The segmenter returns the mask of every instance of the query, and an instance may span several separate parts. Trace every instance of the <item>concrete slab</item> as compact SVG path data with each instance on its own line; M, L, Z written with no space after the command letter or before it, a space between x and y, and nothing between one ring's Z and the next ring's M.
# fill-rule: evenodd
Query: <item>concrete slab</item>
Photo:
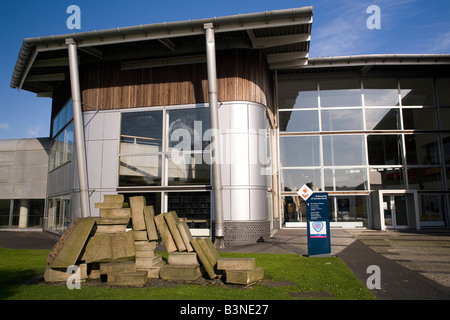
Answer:
M98 211L100 211L100 217L103 218L127 218L131 218L131 209L129 208L124 208L120 207L118 208L102 208Z
M190 243L191 238L192 240L192 235L186 221L182 220L179 220L177 223L177 227L178 229L188 252L190 252L194 251Z
M195 266L187 265L164 265L160 270L159 274L160 278L166 280L189 281L194 281L201 277L202 275L199 265Z
M48 255L47 262L52 268L66 268L72 265L75 265L95 224L95 218L76 218L59 239Z
M131 212L132 220L132 224L133 230L137 231L142 230L146 230L146 226L144 218L144 207L146 206L146 202L145 197L141 196L137 196L135 197L130 197L129 200Z
M171 212L163 213L163 214L173 239L176 245L178 251L186 251L186 247L177 226L177 224L179 220L177 215L175 211L169 211Z
M217 264L217 269L220 270L254 270L256 266L255 265L255 259L253 258L219 258Z
M143 211L145 223L146 224L147 236L148 240L153 241L157 241L158 239L158 235L155 224L154 219L155 213L154 215L154 210L153 206L145 206Z
M154 217L154 219L157 229L159 232L166 248L166 250L168 253L172 252L177 251L177 247L168 228L163 214L159 214Z
M226 283L238 284L245 285L251 284L258 281L263 279L264 275L264 270L260 267L256 267L255 269L251 270L227 270L226 273L226 280L225 278Z
M197 254L194 252L173 252L168 255L168 264L173 265L199 265L198 259L197 258Z
M137 286L141 287L145 285L148 280L148 274L146 270L137 270L139 271L131 272L126 272L118 273L114 274L114 281L110 284L121 286Z
M208 275L211 279L213 279L217 277L217 275L214 270L215 265L213 265L204 251L201 245L200 244L201 238L194 238L191 240L191 244L197 254L198 258L205 269Z
M99 266L99 270L100 274L111 274L123 272L135 272L136 270L136 266L134 262L135 261L113 261L115 262L104 263L100 263Z

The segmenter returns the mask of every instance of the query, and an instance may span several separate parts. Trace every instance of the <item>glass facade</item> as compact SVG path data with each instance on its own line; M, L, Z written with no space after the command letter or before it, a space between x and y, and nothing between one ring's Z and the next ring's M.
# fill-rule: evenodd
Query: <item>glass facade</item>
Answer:
M420 222L422 226L448 226L448 204L450 149L450 97L448 90L450 78L372 78L300 80L278 78L278 107L280 160L281 208L284 225L288 226L295 222L305 222L306 214L296 191L306 182L314 191L329 191L331 222L340 223L352 222L356 226L367 226L370 217L371 193L378 190L414 190L418 194Z
M185 218L192 229L211 229L211 215L210 192L211 186L210 135L209 108L199 107L176 108L171 107L146 109L142 111L124 111L121 115L121 121L118 187L126 198L133 195L145 195L148 205L153 205L157 214L165 211L176 210L179 218ZM138 187L140 192L136 193Z
M0 227L11 228L42 228L43 226L44 211L45 199L0 199Z
M49 171L53 170L72 160L73 153L74 135L73 110L72 100L69 101L56 116L52 119L52 143L49 160Z

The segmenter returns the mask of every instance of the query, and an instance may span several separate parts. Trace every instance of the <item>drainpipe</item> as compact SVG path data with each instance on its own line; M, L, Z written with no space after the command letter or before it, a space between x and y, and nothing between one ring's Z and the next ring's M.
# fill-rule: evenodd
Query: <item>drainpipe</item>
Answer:
M75 41L71 38L65 40L68 47L68 49L70 76L72 99L73 109L75 141L77 158L79 184L81 208L81 214L82 218L90 216L87 175L86 158L85 151L84 132L82 115L81 96L80 91L78 67L77 48Z
M205 23L204 25L206 40L207 69L208 77L208 88L211 129L211 141L214 147L212 151L213 186L214 190L214 203L215 225L215 247L224 248L224 221L223 216L222 193L221 171L220 160L220 144L218 114L217 78L216 71L215 41L214 34L214 28L212 23Z

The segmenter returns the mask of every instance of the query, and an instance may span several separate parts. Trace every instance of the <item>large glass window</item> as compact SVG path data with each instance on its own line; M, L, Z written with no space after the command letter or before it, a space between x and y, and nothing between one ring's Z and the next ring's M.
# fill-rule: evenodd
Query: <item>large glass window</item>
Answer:
M399 108L366 108L365 112L366 130L396 130L400 129L400 125Z
M139 155L141 156L121 156L119 159L119 186L161 186L162 176L161 169L162 171L162 160L160 155L155 155L145 156Z
M363 128L363 113L362 109L329 109L325 110L322 110L322 131L339 131L362 130Z
M165 186L188 185L210 185L210 155L208 146L210 146L210 135L209 108L186 108L184 109L175 109L129 112L124 112L122 116L119 176L119 186L123 187L134 186ZM167 133L164 139L163 132Z
M366 156L364 139L363 135L328 135L323 137L323 161L325 166L341 166L366 165Z
M405 189L404 170L403 168L370 168L370 190L391 189Z
M282 169L282 192L297 192L302 185L306 184L314 191L318 191L322 190L321 184L322 170L320 169L286 169Z
M439 104L441 106L450 106L450 90L449 92L450 84L450 78L440 78L436 80L436 83L437 89Z
M409 186L409 189L418 190L443 190L443 175L442 168L432 167L425 168L408 168L407 170Z
M50 171L72 160L73 155L74 131L72 102L70 99L69 101L56 116L52 122L52 143L49 160L49 169Z
M47 199L47 214L46 216L47 220L46 225L46 229L60 233L62 233L67 227L70 220L70 196L68 195L57 197Z
M168 192L168 211L176 211L179 217L186 219L189 227L193 229L209 229L210 227L211 195L209 191L207 192Z
M435 105L435 102L433 86L433 79L428 79L413 78L409 79L400 79L401 97L403 106L430 106Z
M319 131L319 114L317 110L298 110L294 111L279 111L279 121L280 131L293 132L298 132Z
M353 106L361 106L361 88L359 80L355 79L345 80L339 79L341 80L328 80L320 82L320 99L322 107Z
M364 101L366 106L399 106L399 101L398 88L396 79L363 79L364 93Z
M408 165L432 165L441 164L441 159L439 149L439 135L435 134L412 134L410 135L405 135L406 152L406 156Z
M318 100L317 83L313 81L305 81L287 80L279 81L278 86L278 93L279 109L305 108L317 108L318 104Z
M336 191L359 190L367 190L367 175L366 168L354 168L350 169L324 169L325 189L327 191Z
M320 136L285 136L280 138L280 142L281 162L284 167L317 166L321 166L320 151Z
M348 195L341 195L343 196L330 197L331 201L330 212L330 222L359 222L361 226L367 226L368 214L368 196Z
M436 108L403 108L402 112L403 116L404 129L409 129L418 130L422 129L427 130L437 130L438 128L436 113Z
M121 136L120 153L147 153L162 152L163 123L163 110L158 110L154 111L128 112L122 113L121 130Z
M367 139L369 162L370 165L398 165L402 163L401 135L369 135Z

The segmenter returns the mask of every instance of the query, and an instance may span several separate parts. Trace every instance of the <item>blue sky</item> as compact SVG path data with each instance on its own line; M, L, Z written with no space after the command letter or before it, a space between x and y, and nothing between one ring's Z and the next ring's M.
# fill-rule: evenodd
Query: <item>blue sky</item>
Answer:
M10 1L2 0L0 4L0 36L2 47L0 54L0 139L12 139L32 137L44 137L49 135L51 102L50 98L37 98L35 94L10 88L11 75L23 38L73 33L66 27L66 20L70 15L65 12L68 6L74 4L81 8L81 32L136 25L204 18L309 6L313 6L313 21L310 52L310 57L367 54L414 53L450 53L450 1L446 0L311 0L307 1L301 0L226 0L192 0L188 1L176 0L157 1L149 0L70 1L60 0L45 1L41 0L22 0ZM372 15L365 11L371 5L377 5L380 9L381 29L367 29L366 21Z

